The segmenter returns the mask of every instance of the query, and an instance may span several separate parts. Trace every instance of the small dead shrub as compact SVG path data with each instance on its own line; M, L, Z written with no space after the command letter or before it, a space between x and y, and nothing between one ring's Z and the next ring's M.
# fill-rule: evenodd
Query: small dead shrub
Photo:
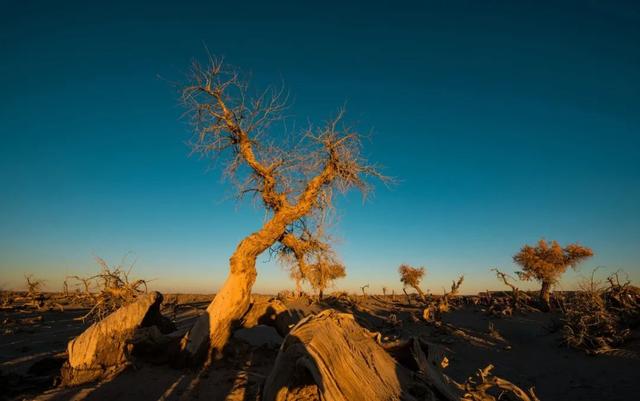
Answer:
M640 292L637 287L632 286L628 280L621 284L618 271L607 278L607 285L595 280L594 276L597 269L592 272L591 278L581 285L581 290L564 299L563 314L563 342L571 347L583 350L589 354L600 354L612 351L624 343L631 333L631 328L637 326L640 318Z
M140 295L147 293L147 281L141 279L130 281L129 275L135 263L132 263L126 270L124 266L125 258L119 265L111 267L101 257L96 257L96 260L101 269L98 274L88 278L84 278L77 276L69 276L65 282L65 288L69 288L69 284L75 286L76 290L71 296L75 302L83 304L89 304L91 308L88 313L78 319L84 321L88 320L95 321L103 320L102 319L119 308L132 302Z

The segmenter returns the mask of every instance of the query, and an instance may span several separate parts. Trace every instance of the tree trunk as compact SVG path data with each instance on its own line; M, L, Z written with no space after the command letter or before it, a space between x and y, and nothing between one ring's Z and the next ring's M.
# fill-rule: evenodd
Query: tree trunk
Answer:
M417 286L413 287L418 293L421 299L426 302L426 298L423 292L420 287L416 285Z
M320 301L323 299L323 290L319 290L318 293L318 297Z
M545 310L550 310L550 291L552 283L549 281L544 281L543 280L542 285L540 292L540 299Z
M191 364L200 362L209 350L208 360L219 356L231 335L231 329L236 325L249 308L251 289L257 277L255 265L257 256L278 240L285 231L287 224L296 218L286 213L277 214L258 231L243 239L230 259L230 273L222 287L208 307L206 313L200 317L194 326L182 341L182 348L186 353L187 363Z

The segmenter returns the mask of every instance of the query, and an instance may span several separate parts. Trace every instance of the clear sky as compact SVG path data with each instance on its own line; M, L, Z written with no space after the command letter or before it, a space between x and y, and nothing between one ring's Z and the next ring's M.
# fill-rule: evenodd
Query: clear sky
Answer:
M206 161L190 156L185 142L191 135L170 82L182 80L192 58L205 58L204 46L252 74L255 87L283 81L294 97L290 115L301 124L330 118L340 105L347 105L347 120L372 136L365 153L401 182L390 190L381 186L365 205L355 193L339 200L338 250L348 268L348 277L338 282L336 289L354 290L368 282L376 292L383 285L400 290L396 267L403 262L428 267L424 287L437 292L459 274L466 274L465 292L501 287L488 268L498 266L509 272L516 270L510 258L522 245L543 238L592 246L597 255L561 282L567 289L595 266L626 270L635 281L640 275L640 3L611 1L539 2L486 1L396 2L312 2L172 2L0 1L0 185L0 286L19 289L26 271L46 279L49 290L59 289L64 275L96 272L93 254L117 263L129 251L138 260L133 275L156 279L152 285L160 290L214 292L227 275L228 259L238 242L262 223L263 211L227 199L228 187ZM270 292L293 286L281 268L263 257L258 262L257 292Z

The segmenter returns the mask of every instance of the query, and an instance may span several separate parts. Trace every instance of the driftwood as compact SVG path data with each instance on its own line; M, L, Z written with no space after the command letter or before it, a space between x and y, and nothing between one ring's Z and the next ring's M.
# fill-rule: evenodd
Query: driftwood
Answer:
M426 381L440 396L449 401L495 401L499 399L510 399L522 401L539 401L533 389L526 391L507 380L491 375L493 365L489 365L483 369L478 370L475 377L470 378L462 385L446 375L443 371L449 364L448 360L444 354L444 350L439 346L429 343L417 338L413 338L407 342L411 348L411 352L420 372L419 377ZM506 392L510 398L503 398ZM493 393L499 395L494 397Z
M265 383L262 400L267 401L285 401L300 386L299 377L301 371L306 371L317 388L318 397L323 401L376 400L415 400L406 390L411 384L411 374L407 369L400 365L373 339L374 335L357 324L352 314L342 313L329 309L300 321L286 338L281 348L272 371Z
M118 373L130 363L133 350L132 344L142 342L142 338L154 336L154 341L158 342L156 333L139 333L140 329L155 326L160 326L160 330L167 331L161 314L159 308L162 301L162 295L156 291L138 298L136 302L121 308L104 319L92 325L80 335L69 342L67 349L68 353L68 360L62 368L62 376L63 384L68 386L81 384Z

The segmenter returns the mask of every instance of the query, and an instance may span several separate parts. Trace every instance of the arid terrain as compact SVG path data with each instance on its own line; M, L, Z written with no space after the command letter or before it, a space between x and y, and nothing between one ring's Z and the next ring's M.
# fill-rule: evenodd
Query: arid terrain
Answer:
M561 344L561 322L558 313L514 312L511 317L489 312L485 296L458 297L450 311L442 314L438 320L424 320L424 306L417 296L361 295L332 294L321 301L306 297L252 295L253 305L268 305L272 302L285 305L288 318L294 321L329 308L354 315L356 323L373 333L380 333L379 340L382 344L415 337L443 347L448 363L442 370L460 384L490 363L495 366L493 373L524 389L533 388L540 400L630 400L637 394L636 380L640 369L640 350L639 331L635 329L622 349L599 355L589 355ZM277 331L282 322L272 311L253 307L237 326L223 357L205 368L175 367L175 362L160 354L137 357L118 375L102 380L68 388L60 386L60 369L66 358L66 344L90 325L77 319L88 311L78 305L60 303L57 309L43 310L17 301L1 309L2 333L0 340L0 387L3 400L33 399L40 400L259 400L266 379L272 370L283 338ZM176 330L167 336L181 337L204 311L212 296L192 295L166 295L161 308L163 315L174 322ZM295 399L304 400L319 399L317 386L303 377ZM416 368L404 355L391 353L401 364L412 371ZM406 390L418 399L431 399L419 387ZM47 298L54 299L61 294L48 294ZM493 297L500 300L500 292Z

